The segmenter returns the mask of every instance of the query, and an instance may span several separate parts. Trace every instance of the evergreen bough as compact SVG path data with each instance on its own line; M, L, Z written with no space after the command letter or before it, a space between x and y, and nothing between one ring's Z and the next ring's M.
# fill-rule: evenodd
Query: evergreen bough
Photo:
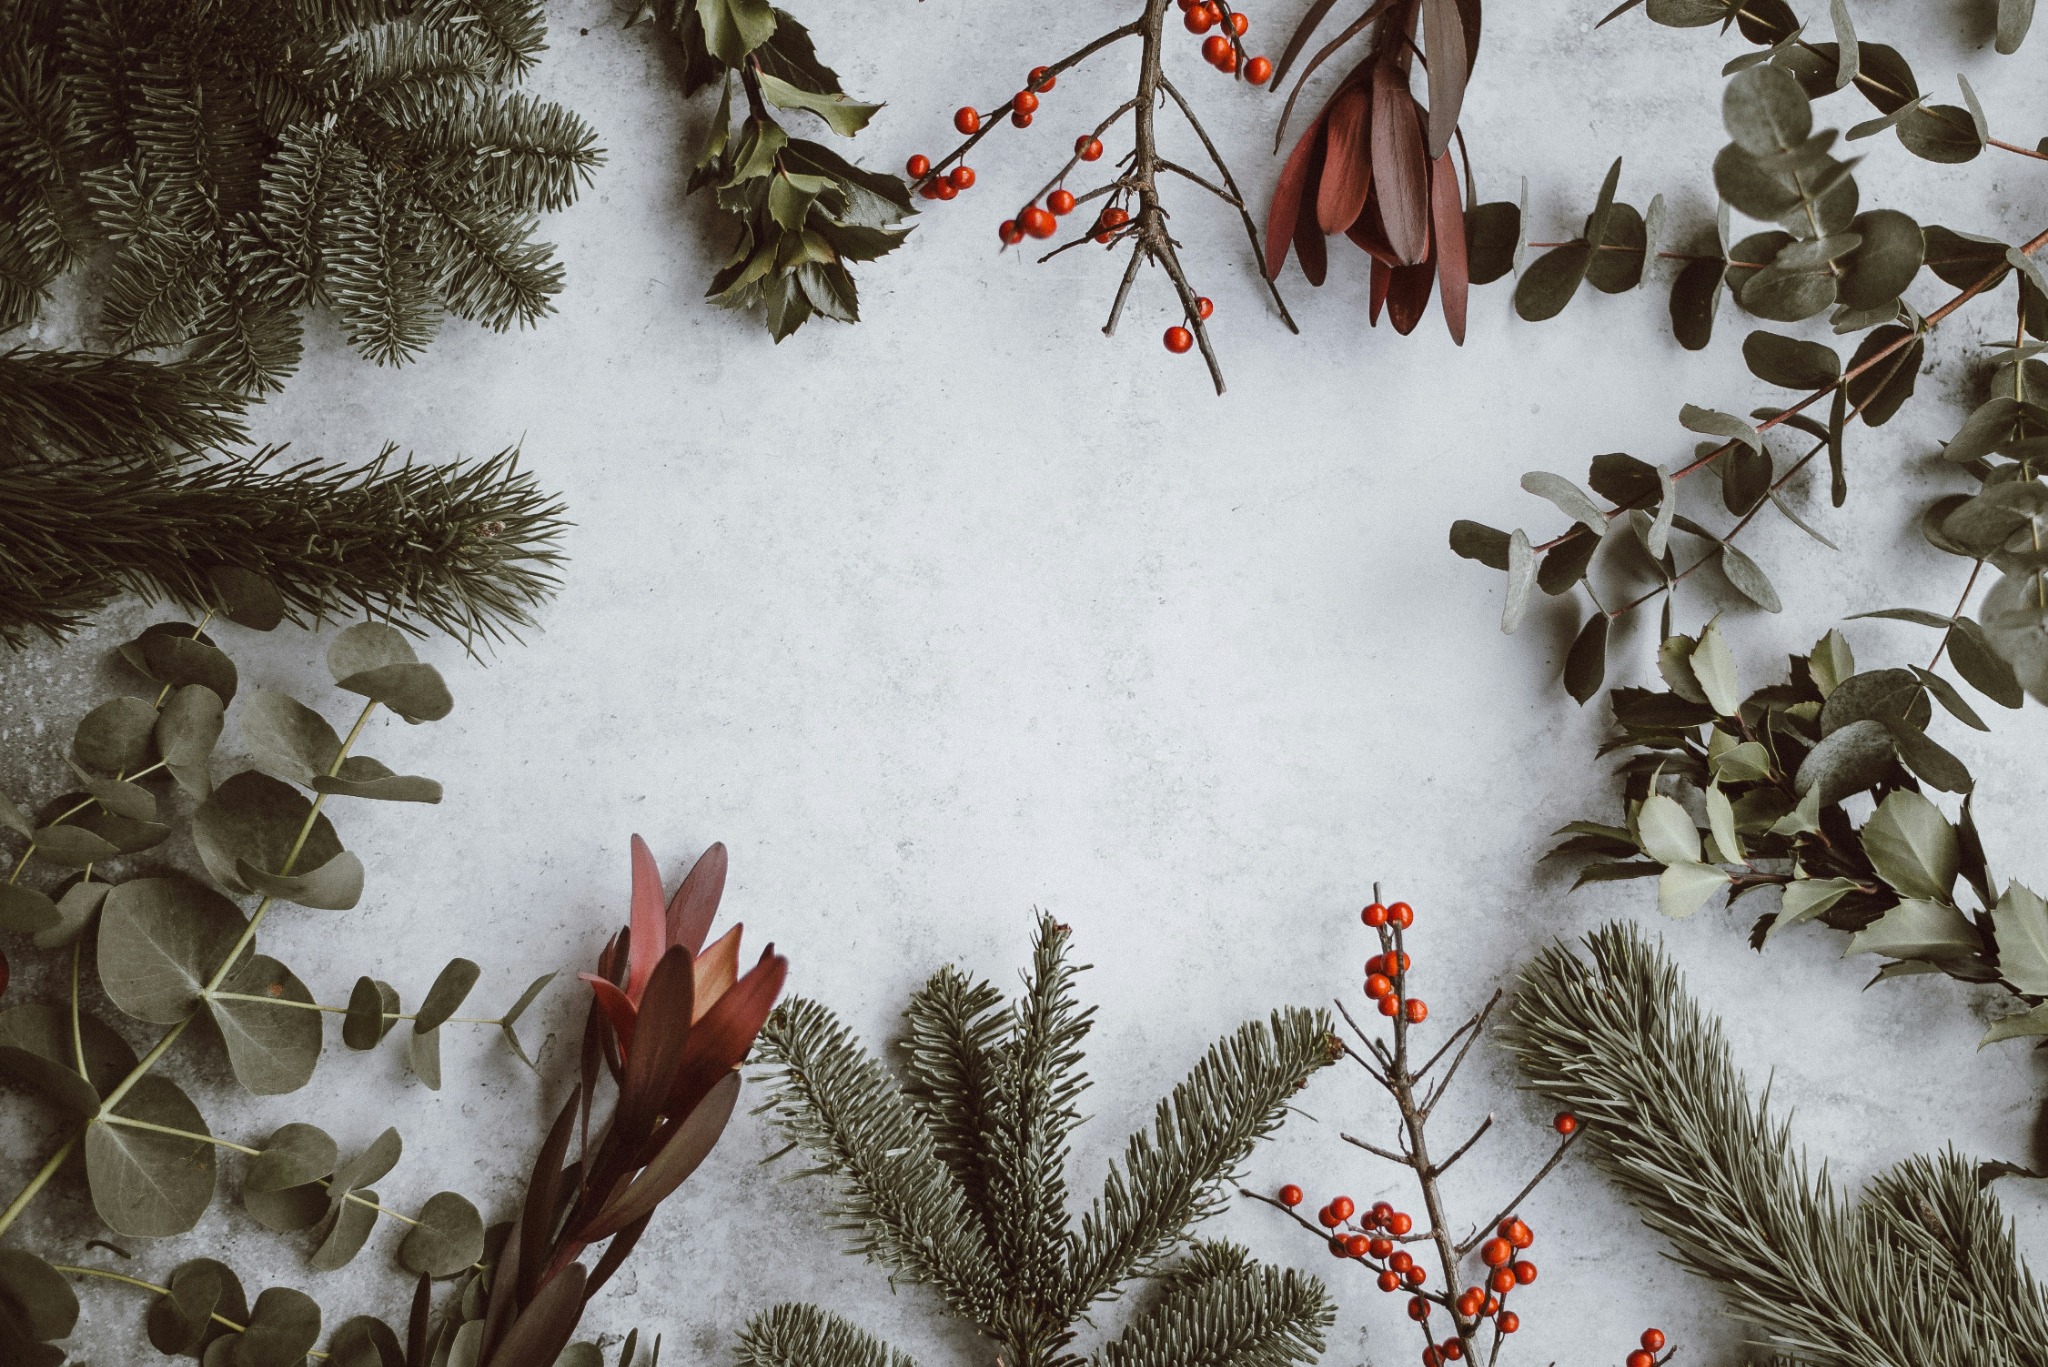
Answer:
M414 357L432 338L444 311L501 331L546 315L562 278L550 247L533 239L537 214L567 206L601 160L592 130L571 111L514 89L545 47L539 0L0 0L0 331L31 321L50 282L101 243L108 247L98 323L118 350L183 346L241 392L274 390L299 361L304 309L330 306L355 349L382 364Z
M1793 1146L1787 1121L1774 1117L1734 1065L1721 1025L1688 994L1677 968L1637 928L1615 923L1587 937L1584 956L1560 945L1540 954L1524 971L1507 1041L1535 1090L1579 1117L1590 1152L1652 1228L1670 1240L1679 1264L1720 1287L1732 1312L1781 1363L1825 1367L1954 1367L1995 1362L2020 1367L2048 1365L2048 1299L2018 1254L2012 1226L1980 1177L1991 1175L1952 1151L1907 1160L1875 1178L1855 1201Z
M862 1254L887 1266L895 1278L934 1286L952 1312L998 1345L1007 1367L1279 1367L1316 1361L1335 1311L1319 1279L1257 1263L1233 1244L1188 1241L1189 1227L1222 1208L1228 1185L1256 1142L1277 1128L1295 1091L1335 1057L1328 1015L1289 1007L1222 1038L1158 1107L1153 1127L1133 1135L1077 1229L1069 1217L1065 1171L1085 1077L1080 1050L1094 1012L1076 1003L1068 928L1041 914L1023 996L1011 1004L992 986L950 966L932 975L905 1008L899 1081L821 1004L797 997L784 1002L761 1032L757 1054L773 1090L764 1110L779 1130L837 1190L828 1216ZM782 1304L750 1321L737 1347L742 1367L914 1367L908 1357L816 1306ZM1090 1308L1149 1276L1156 1292L1118 1336L1084 1359L1069 1348Z

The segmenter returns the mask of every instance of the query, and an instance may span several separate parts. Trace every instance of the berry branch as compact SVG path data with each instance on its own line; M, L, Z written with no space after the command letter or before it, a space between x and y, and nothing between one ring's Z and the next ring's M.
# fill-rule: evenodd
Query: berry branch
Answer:
M1537 1265L1525 1255L1535 1238L1518 1209L1568 1154L1580 1129L1575 1116L1564 1112L1554 1122L1561 1139L1549 1159L1498 1214L1460 1242L1453 1239L1441 1188L1442 1177L1492 1129L1491 1114L1441 1162L1432 1158L1426 1129L1432 1113L1502 999L1498 991L1417 1068L1410 1063L1410 1031L1428 1021L1428 1005L1408 991L1412 960L1403 943L1415 913L1405 901L1384 905L1376 898L1362 913L1363 922L1378 933L1381 951L1367 962L1364 994L1392 1024L1392 1044L1364 1030L1340 1001L1337 1007L1361 1047L1339 1040L1339 1048L1388 1092L1399 1113L1397 1148L1386 1148L1345 1133L1344 1142L1413 1171L1422 1198L1426 1227L1384 1200L1362 1211L1349 1196L1337 1195L1310 1221L1297 1210L1306 1197L1299 1185L1287 1184L1274 1197L1244 1189L1241 1194L1276 1208L1325 1242L1332 1256L1364 1266L1384 1293L1408 1292L1407 1313L1424 1335L1423 1367L1479 1361L1496 1362L1505 1337L1520 1329L1520 1315L1506 1305L1512 1294L1536 1281ZM1660 1330L1647 1329L1625 1360L1626 1367L1660 1367L1674 1356ZM1433 1249L1442 1280L1441 1289L1428 1289L1429 1272L1404 1245L1423 1244ZM1463 1287L1462 1265L1474 1252L1485 1267L1480 1281ZM1437 1307L1450 1315L1452 1332L1439 1342L1429 1324ZM1449 1054L1451 1063L1424 1093L1425 1078Z
M1005 248L1058 235L1059 220L1090 200L1107 199L1087 229L1038 258L1042 262L1091 241L1109 248L1127 247L1131 253L1103 330L1113 336L1141 265L1149 262L1164 270L1180 302L1186 324L1167 328L1163 341L1169 353L1182 354L1199 347L1218 395L1226 386L1206 325L1214 305L1190 284L1159 188L1162 175L1175 174L1212 194L1238 211L1256 260L1264 260L1259 232L1231 170L1186 98L1163 72L1168 0L1146 0L1143 15L1096 38L1058 61L1032 69L1022 90L986 113L968 105L955 112L954 125L965 140L936 161L919 153L905 165L913 190L928 200L949 201L975 184L976 175L964 157L1006 118L1014 128L1028 128L1060 75L1124 38L1141 38L1135 95L1078 138L1064 165L998 231ZM1271 61L1248 53L1243 41L1250 22L1223 0L1176 0L1188 32L1203 36L1203 58L1224 74L1260 85L1272 74ZM1160 155L1157 114L1169 99L1201 143L1215 168L1221 184ZM1119 162L1116 177L1077 196L1065 183L1080 165L1104 156L1102 137L1127 114L1134 114L1134 146ZM1281 319L1291 331L1299 331L1272 280L1264 280Z

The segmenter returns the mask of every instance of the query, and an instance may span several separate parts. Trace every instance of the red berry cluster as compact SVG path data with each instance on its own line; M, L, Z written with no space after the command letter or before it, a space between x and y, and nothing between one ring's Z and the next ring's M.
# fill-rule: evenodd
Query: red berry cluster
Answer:
M1655 1328L1648 1328L1643 1331L1639 1338L1640 1348L1629 1353L1624 1360L1625 1367L1655 1367L1659 1360L1657 1356L1664 1348L1667 1340L1664 1332Z
M1388 1017L1402 1016L1409 1024L1420 1024L1428 1018L1428 1007L1421 999L1405 995L1405 976L1412 966L1412 958L1398 949L1389 949L1386 953L1372 956L1366 963L1365 994L1377 1003L1381 1015ZM1388 907L1375 902L1362 909L1361 918L1366 926L1380 931L1383 944L1388 942L1387 928L1404 931L1413 925L1414 913L1410 904L1398 901Z
M1216 0L1178 0L1187 32L1198 35L1208 34L1201 47L1203 59L1223 73L1234 75L1239 71L1243 37L1250 24L1243 13L1229 12ZM1252 84L1265 84L1272 72L1272 63L1264 56L1255 56L1243 61L1243 74ZM1211 28L1221 30L1210 35Z
M1395 1243L1408 1240L1414 1229L1413 1217L1382 1200L1361 1213L1351 1197L1340 1194L1317 1212L1317 1222L1330 1232L1329 1247L1332 1256L1360 1261L1378 1273L1378 1284L1384 1292L1419 1287L1427 1281L1427 1272L1407 1251L1397 1249ZM1305 1198L1301 1187L1289 1183L1277 1192L1280 1203L1290 1208L1298 1207Z
M976 183L976 172L965 164L958 165L946 174L931 177L931 162L924 154L911 156L906 163L906 172L912 181L925 181L919 191L921 197L930 200L949 201Z

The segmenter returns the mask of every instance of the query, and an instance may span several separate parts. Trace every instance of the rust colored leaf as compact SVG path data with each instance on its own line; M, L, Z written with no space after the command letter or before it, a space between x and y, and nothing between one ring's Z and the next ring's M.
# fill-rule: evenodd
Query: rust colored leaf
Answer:
M1374 66L1371 120L1371 156L1381 213L1387 240L1401 264L1418 264L1429 252L1428 168L1417 106L1406 87L1406 76L1392 61L1382 60Z
M1388 298L1395 268L1376 256L1372 261L1370 275L1369 308L1369 323L1376 327Z
M1457 0L1422 0L1422 18L1428 58L1427 70L1429 101L1427 152L1432 160L1442 157L1448 149L1459 118L1473 57L1467 49L1467 29Z
M699 857L668 904L666 916L667 943L684 945L694 956L701 950L720 903L727 873L727 852L721 841L712 845Z
M658 867L645 841L636 834L631 839L632 884L628 974L625 995L635 1003L639 1000L647 982L666 949L666 932Z
M787 959L775 953L771 944L755 967L726 992L692 1031L663 1111L671 1120L656 1137L659 1142L675 1124L675 1118L687 1116L718 1081L738 1067L751 1048L782 987L787 971Z
M636 1017L635 1042L628 1052L612 1128L628 1149L637 1148L656 1123L692 1033L695 973L691 954L681 946L670 947L650 977Z
M586 1271L580 1264L573 1263L545 1284L512 1324L501 1347L489 1358L489 1367L550 1367L566 1346L582 1315Z
M1410 334L1419 323L1426 310L1436 277L1436 263L1433 257L1419 264L1394 268L1391 272L1387 300L1388 316L1397 333L1404 336Z
M680 1124L671 1127L667 1138L648 1165L625 1190L611 1199L578 1236L594 1243L635 1222L644 1220L692 1174L714 1147L733 1112L740 1090L740 1076L728 1071Z
M743 926L736 924L700 955L695 963L695 1011L693 1019L700 1019L736 981L739 949Z
M1285 263L1289 247L1298 245L1299 220L1303 206L1313 204L1320 172L1324 118L1320 114L1306 130L1284 166L1275 188L1267 223L1265 268L1268 279L1277 279ZM1311 283L1321 283L1319 273ZM1304 257L1303 270L1307 273L1307 263Z
M1447 328L1455 343L1461 346L1465 338L1470 277L1463 208L1458 178L1451 155L1447 150L1431 167L1431 198L1437 275L1441 282L1443 311Z
M1370 99L1364 87L1345 89L1332 103L1326 126L1323 164L1315 204L1316 219L1323 234L1343 233L1356 221L1363 209L1372 179L1372 153L1369 134Z
M595 1002L609 1024L622 1052L630 1051L635 1025L636 1009L621 990L609 981L592 974L585 973L578 976L591 986L595 995Z
M530 1300L547 1263L547 1253L561 1210L568 1174L564 1164L580 1106L580 1089L568 1098L543 1144L532 1171L517 1234L520 1251L520 1267L517 1279L519 1300Z

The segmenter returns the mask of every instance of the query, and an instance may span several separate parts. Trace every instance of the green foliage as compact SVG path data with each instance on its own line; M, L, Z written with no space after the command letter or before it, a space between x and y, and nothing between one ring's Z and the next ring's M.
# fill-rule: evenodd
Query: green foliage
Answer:
M1066 1213L1065 1165L1083 1076L1080 1047L1093 1015L1074 998L1068 929L1041 915L1023 996L1006 1011L996 990L950 966L931 976L906 1008L901 1084L822 1006L799 997L781 1006L762 1032L759 1056L774 1090L765 1108L773 1123L835 1186L829 1217L859 1251L903 1279L934 1285L953 1313L1001 1346L1005 1360L1027 1367L1082 1361L1067 1350L1083 1316L1136 1277L1160 1276L1165 1294L1091 1359L1105 1367L1172 1361L1246 1367L1313 1362L1333 1313L1319 1281L1254 1264L1239 1250L1200 1244L1169 1268L1191 1225L1220 1209L1227 1186L1257 1140L1276 1129L1294 1092L1332 1058L1330 1021L1323 1014L1287 1009L1225 1037L1159 1107L1153 1128L1133 1135L1077 1231ZM907 1358L813 1306L782 1306L755 1318L741 1339L739 1360L754 1367L906 1367Z
M1506 1039L1534 1090L1577 1117L1594 1158L1688 1270L1716 1284L1760 1349L1812 1367L1953 1367L1990 1362L2048 1363L2048 1300L2019 1255L2012 1227L1978 1169L1953 1152L1909 1159L1877 1176L1854 1202L1792 1145L1789 1125L1754 1098L1732 1060L1720 1023L1699 1006L1662 952L1633 927L1610 925L1587 937L1584 955L1562 945L1543 952L1525 968Z
M835 72L818 59L808 31L792 15L761 0L649 0L629 22L652 22L676 44L685 98L717 84L720 102L688 182L687 193L710 189L734 236L732 249L706 294L727 309L762 310L778 343L815 315L848 323L858 321L858 290L848 266L882 257L899 245L909 230L898 225L914 210L907 185L893 175L863 170L820 143L789 136L774 110L811 114L841 137L859 133L880 107L848 98ZM734 84L738 84L745 108L734 130Z
M446 312L498 330L537 323L561 286L561 268L534 235L538 214L568 205L602 159L591 130L569 111L516 90L544 45L538 0L407 1L335 5L309 0L6 0L0 7L0 106L20 115L0 140L0 329L28 322L50 282L94 246L107 247L99 325L119 349L183 347L236 392L275 390L298 363L305 308L331 307L354 347L382 365L417 356Z
M281 462L282 447L202 461L200 454L241 438L239 400L190 363L164 367L121 358L17 351L0 353L0 595L0 640L17 645L32 633L61 640L116 595L129 591L196 612L224 607L239 621L261 627L366 612L443 630L467 639L499 637L530 621L530 609L552 593L562 507L536 487L511 450L480 460L434 465L401 458L388 446L369 464L353 469L317 461Z

